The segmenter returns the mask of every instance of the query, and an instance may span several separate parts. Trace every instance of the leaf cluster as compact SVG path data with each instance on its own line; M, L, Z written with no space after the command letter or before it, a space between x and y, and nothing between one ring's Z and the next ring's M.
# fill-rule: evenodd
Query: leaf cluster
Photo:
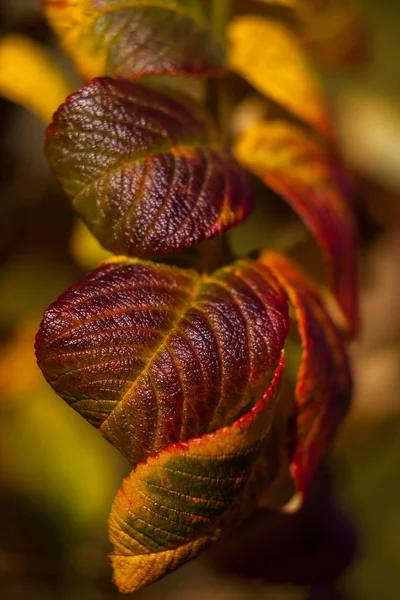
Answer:
M343 168L337 158L333 129L301 39L286 24L268 16L237 16L226 25L227 48L212 38L210 20L215 3L208 3L209 16L200 0L45 0L44 12L86 83L58 108L46 133L46 152L52 169L73 206L103 247L115 255L60 296L46 311L35 342L38 363L51 387L129 460L133 470L116 497L110 516L110 537L114 547L112 561L119 590L128 593L150 583L189 560L251 513L261 503L279 511L294 497L304 498L350 401L351 379L346 349L346 337L355 331L357 321L355 226ZM257 257L236 259L226 249L225 233L251 214L252 196L246 169L287 202L316 239L326 264L327 286L314 282L296 263L273 250L261 249ZM219 129L224 93L238 81L270 102L271 117L258 119L235 136ZM299 363L294 387L284 387L286 355L294 345L300 339ZM183 92L187 78L198 78L207 92L206 106ZM290 0L281 3L308 22L313 6ZM206 260L208 244L215 238L213 261ZM19 56L18 42L10 47ZM19 98L24 90L9 91ZM186 267L178 267L183 254ZM52 70L42 61L41 69Z

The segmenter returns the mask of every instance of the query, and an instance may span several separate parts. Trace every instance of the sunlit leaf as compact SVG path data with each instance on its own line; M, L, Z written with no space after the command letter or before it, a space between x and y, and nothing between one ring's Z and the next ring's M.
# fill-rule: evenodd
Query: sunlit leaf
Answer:
M296 410L296 421L292 432L294 451L292 462L292 472L301 493L305 494L321 461L325 455L336 429L343 419L349 407L351 395L351 375L343 336L330 317L322 301L318 288L296 267L287 259L281 255L268 251L263 253L260 260L272 269L282 286L286 289L297 318L303 348L302 359L295 390Z
M236 515L235 504L242 504L242 493L251 476L254 463L264 447L272 422L278 387L282 373L283 360L267 392L251 411L230 426L184 444L169 446L157 456L138 466L124 482L123 487L117 495L110 518L110 536L114 546L112 558L116 582L121 592L130 593L170 572L197 555L206 545L220 537L223 529L232 525L230 516L221 519L228 511ZM241 505L241 511L245 514L246 507Z
M8 35L0 39L0 95L32 111L47 123L50 121L54 112L72 90L72 85L67 79L59 66L52 58L44 47L30 39L19 35Z
M117 254L134 255L150 255L169 252L191 246L221 233L243 219L250 210L250 202L246 180L241 168L231 156L217 147L209 125L198 107L191 102L133 83L104 78L95 80L70 97L56 114L47 134L47 153L52 167L77 210L104 247Z
M68 0L44 0L46 15L83 76L88 79L101 75L110 75L127 79L136 79L145 75L180 74L203 76L211 76L220 75L224 64L224 56L222 48L210 37L206 20L198 0L169 0L162 2L157 0Z
M330 135L331 127L315 78L307 62L306 57L297 36L282 24L276 21L256 16L242 16L235 19L229 24L227 33L229 42L229 60L231 69L239 74L259 91L283 107L297 117L326 135Z
M88 275L64 294L46 311L37 340L37 353L39 364L50 384L70 405L100 430L102 434L134 464L171 443L184 441L230 423L266 389L269 371L279 356L287 333L288 323L286 296L267 267L257 267L245 260L219 270L212 275L200 275L196 272L145 262L116 259Z
M341 193L332 157L322 146L299 128L288 123L277 121L260 123L243 134L237 142L235 152L239 161L251 171L263 179L268 186L285 198L313 233L322 249L327 266L330 285L347 320L349 329L354 332L357 321L357 265L356 236L354 218L347 199Z

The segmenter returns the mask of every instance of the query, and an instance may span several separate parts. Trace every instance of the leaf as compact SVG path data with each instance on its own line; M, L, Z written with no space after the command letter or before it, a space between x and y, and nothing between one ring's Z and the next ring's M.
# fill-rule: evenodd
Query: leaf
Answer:
M87 430L84 422L65 405L56 401L54 394L41 375L35 360L33 349L34 334L40 320L40 313L19 323L15 333L0 351L0 406L1 474L2 490L11 489L23 497L24 501L32 502L60 523L59 528L71 532L71 526L81 529L98 531L99 524L106 516L112 497L112 490L117 484L119 475L118 456L104 444L95 431Z
M196 437L231 423L253 405L267 387L271 369L279 357L288 330L288 309L286 296L267 267L242 260L209 276L164 265L120 258L100 267L67 291L46 311L37 338L36 349L39 366L53 389L90 422L135 465L170 444Z
M283 107L297 117L327 136L331 136L331 125L325 110L319 89L298 38L290 30L280 23L273 20L254 16L243 16L236 18L229 24L227 33L229 42L229 59L230 67L259 91Z
M349 330L354 333L357 323L357 266L356 227L348 199L342 195L332 157L326 149L298 127L281 121L261 122L243 134L236 143L235 152L237 159L247 168L262 179L266 184L287 201L305 223L317 240L323 252L329 275L330 286L347 320Z
M230 426L184 444L169 446L157 456L149 458L145 464L140 464L125 481L115 500L110 518L110 535L114 548L112 559L117 586L122 593L131 593L143 586L153 582L193 558L210 543L218 539L228 524L221 518L237 503L241 503L246 485L250 480L253 465L264 446L269 433L284 363L283 359L267 392L254 408Z
M53 113L71 91L72 87L60 68L43 46L26 37L18 35L10 35L0 38L0 95L11 101L21 105L34 113L47 123L51 120Z
M314 475L339 425L348 410L350 403L352 383L348 359L343 336L332 320L321 299L320 292L316 285L286 258L273 252L267 251L262 254L260 261L271 269L287 292L297 318L303 351L295 392L296 410L296 422L293 434L294 451L292 462L292 473L303 496L307 492Z
M111 257L110 253L103 249L97 240L80 219L77 219L73 228L70 243L70 252L76 263L86 271L90 270L97 267L99 263L105 261Z
M209 124L196 106L188 102L140 85L118 80L104 78L95 80L70 97L55 115L54 121L48 130L46 150L52 167L68 195L73 199L74 206L103 246L116 254L135 255L151 255L175 251L198 243L223 232L243 219L250 210L249 193L244 173L234 159L227 153L217 149Z
M220 76L224 71L224 54L222 48L210 37L206 20L198 0L108 0L44 0L46 16L84 77L88 80L100 75L108 75L129 79L135 79L148 75L169 75Z

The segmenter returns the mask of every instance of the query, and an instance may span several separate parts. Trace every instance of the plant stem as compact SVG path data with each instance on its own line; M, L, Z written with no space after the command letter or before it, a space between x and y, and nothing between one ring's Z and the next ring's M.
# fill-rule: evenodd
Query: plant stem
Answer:
M231 9L231 0L211 0L211 29L213 37L219 42L223 45L225 45L225 32L227 21L228 21Z

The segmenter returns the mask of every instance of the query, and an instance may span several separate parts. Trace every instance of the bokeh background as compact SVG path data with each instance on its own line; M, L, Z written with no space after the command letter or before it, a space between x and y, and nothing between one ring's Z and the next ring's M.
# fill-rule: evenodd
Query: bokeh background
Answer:
M253 526L251 565L235 564L235 552L222 547L136 595L138 599L195 600L299 599L398 600L400 596L400 110L399 30L400 4L391 0L358 0L364 22L360 55L342 68L323 68L320 74L336 123L342 151L354 179L357 216L360 225L361 305L361 334L351 347L356 385L353 409L339 436L330 460L301 522L291 521L283 534L262 526L262 519L245 525L235 543L245 545ZM108 563L107 517L114 495L129 468L119 454L48 388L36 366L32 344L44 308L98 260L100 249L91 245L84 229L77 227L71 210L48 169L43 152L44 127L41 121L28 111L0 97L0 597L9 600L106 600L119 597L111 583L111 570ZM263 244L286 245L294 217L273 198L231 236L238 252ZM2 0L0 7L0 35L19 32L45 44L57 54L56 43L42 17L39 0ZM263 110L254 98L237 112L231 128L239 127L248 112ZM287 555L294 542L303 551L294 566ZM314 255L305 241L302 250L305 257ZM251 1L236 4L250 12Z

